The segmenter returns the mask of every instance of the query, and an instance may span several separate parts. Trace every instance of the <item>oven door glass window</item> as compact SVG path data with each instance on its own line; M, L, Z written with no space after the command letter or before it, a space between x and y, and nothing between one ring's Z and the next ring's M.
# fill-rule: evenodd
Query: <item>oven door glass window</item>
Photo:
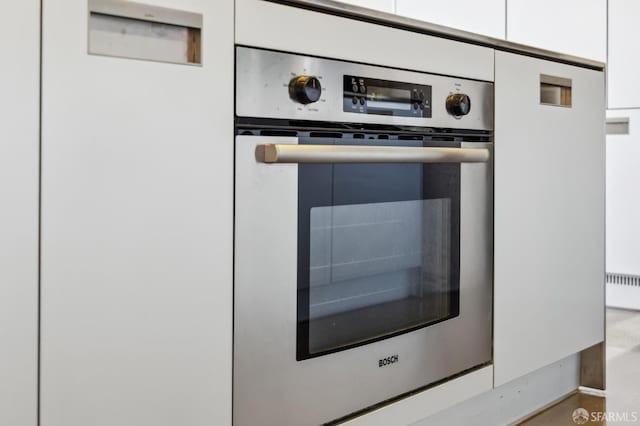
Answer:
M350 348L424 327L455 317L459 314L460 201L460 164L412 164L299 164L297 360L301 360ZM384 145L398 145L400 141L363 139L334 139L300 138L301 144ZM460 143L421 141L401 141L402 146L435 146L458 147Z

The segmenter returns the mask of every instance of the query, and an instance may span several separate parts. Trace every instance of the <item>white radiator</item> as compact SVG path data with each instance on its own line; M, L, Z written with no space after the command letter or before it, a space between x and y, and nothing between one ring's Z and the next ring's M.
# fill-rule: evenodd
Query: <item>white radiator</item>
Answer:
M608 307L640 310L640 276L636 275L616 273L606 273L606 303Z

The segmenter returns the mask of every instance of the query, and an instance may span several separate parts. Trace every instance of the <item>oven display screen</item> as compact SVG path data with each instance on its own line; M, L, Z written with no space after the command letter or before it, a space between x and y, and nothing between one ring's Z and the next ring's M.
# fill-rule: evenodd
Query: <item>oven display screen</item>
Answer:
M369 86L368 89L367 103L369 107L376 108L389 108L394 109L409 110L412 108L411 99L411 91L396 88L384 87Z
M343 111L349 113L420 118L432 118L432 86L421 84L383 80L351 75L343 75Z

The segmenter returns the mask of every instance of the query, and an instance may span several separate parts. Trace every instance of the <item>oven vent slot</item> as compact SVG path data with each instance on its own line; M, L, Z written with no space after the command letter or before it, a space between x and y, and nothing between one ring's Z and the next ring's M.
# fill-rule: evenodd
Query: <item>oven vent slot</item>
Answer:
M411 140L409 141L418 140L422 140L425 138L421 135L399 135L398 138L398 140Z
M456 142L478 142L491 143L494 135L490 132L463 130L451 131L451 129L441 129L423 128L417 129L413 132L404 131L396 131L388 129L364 129L360 130L328 129L301 127L296 127L259 123L252 125L244 123L240 117L236 124L236 135L245 135L287 137L303 137L319 139L354 139L406 141L433 141Z
M310 132L309 136L312 138L332 138L339 139L343 137L343 133L331 132Z
M426 140L436 142L455 142L456 140L456 138L449 136L437 136L429 137L429 136L425 138Z
M616 285L631 286L640 287L640 276L636 275L616 273L606 273L606 284Z
M261 136L273 136L290 137L294 137L298 136L298 132L296 131L282 130L261 130L260 133Z

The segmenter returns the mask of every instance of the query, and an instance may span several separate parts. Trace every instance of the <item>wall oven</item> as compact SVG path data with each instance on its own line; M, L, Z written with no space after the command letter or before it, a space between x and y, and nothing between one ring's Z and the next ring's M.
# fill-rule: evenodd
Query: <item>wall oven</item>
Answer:
M492 362L492 195L493 87L491 83L244 47L236 47L236 167L234 323L234 425L309 425L333 422L351 414Z

